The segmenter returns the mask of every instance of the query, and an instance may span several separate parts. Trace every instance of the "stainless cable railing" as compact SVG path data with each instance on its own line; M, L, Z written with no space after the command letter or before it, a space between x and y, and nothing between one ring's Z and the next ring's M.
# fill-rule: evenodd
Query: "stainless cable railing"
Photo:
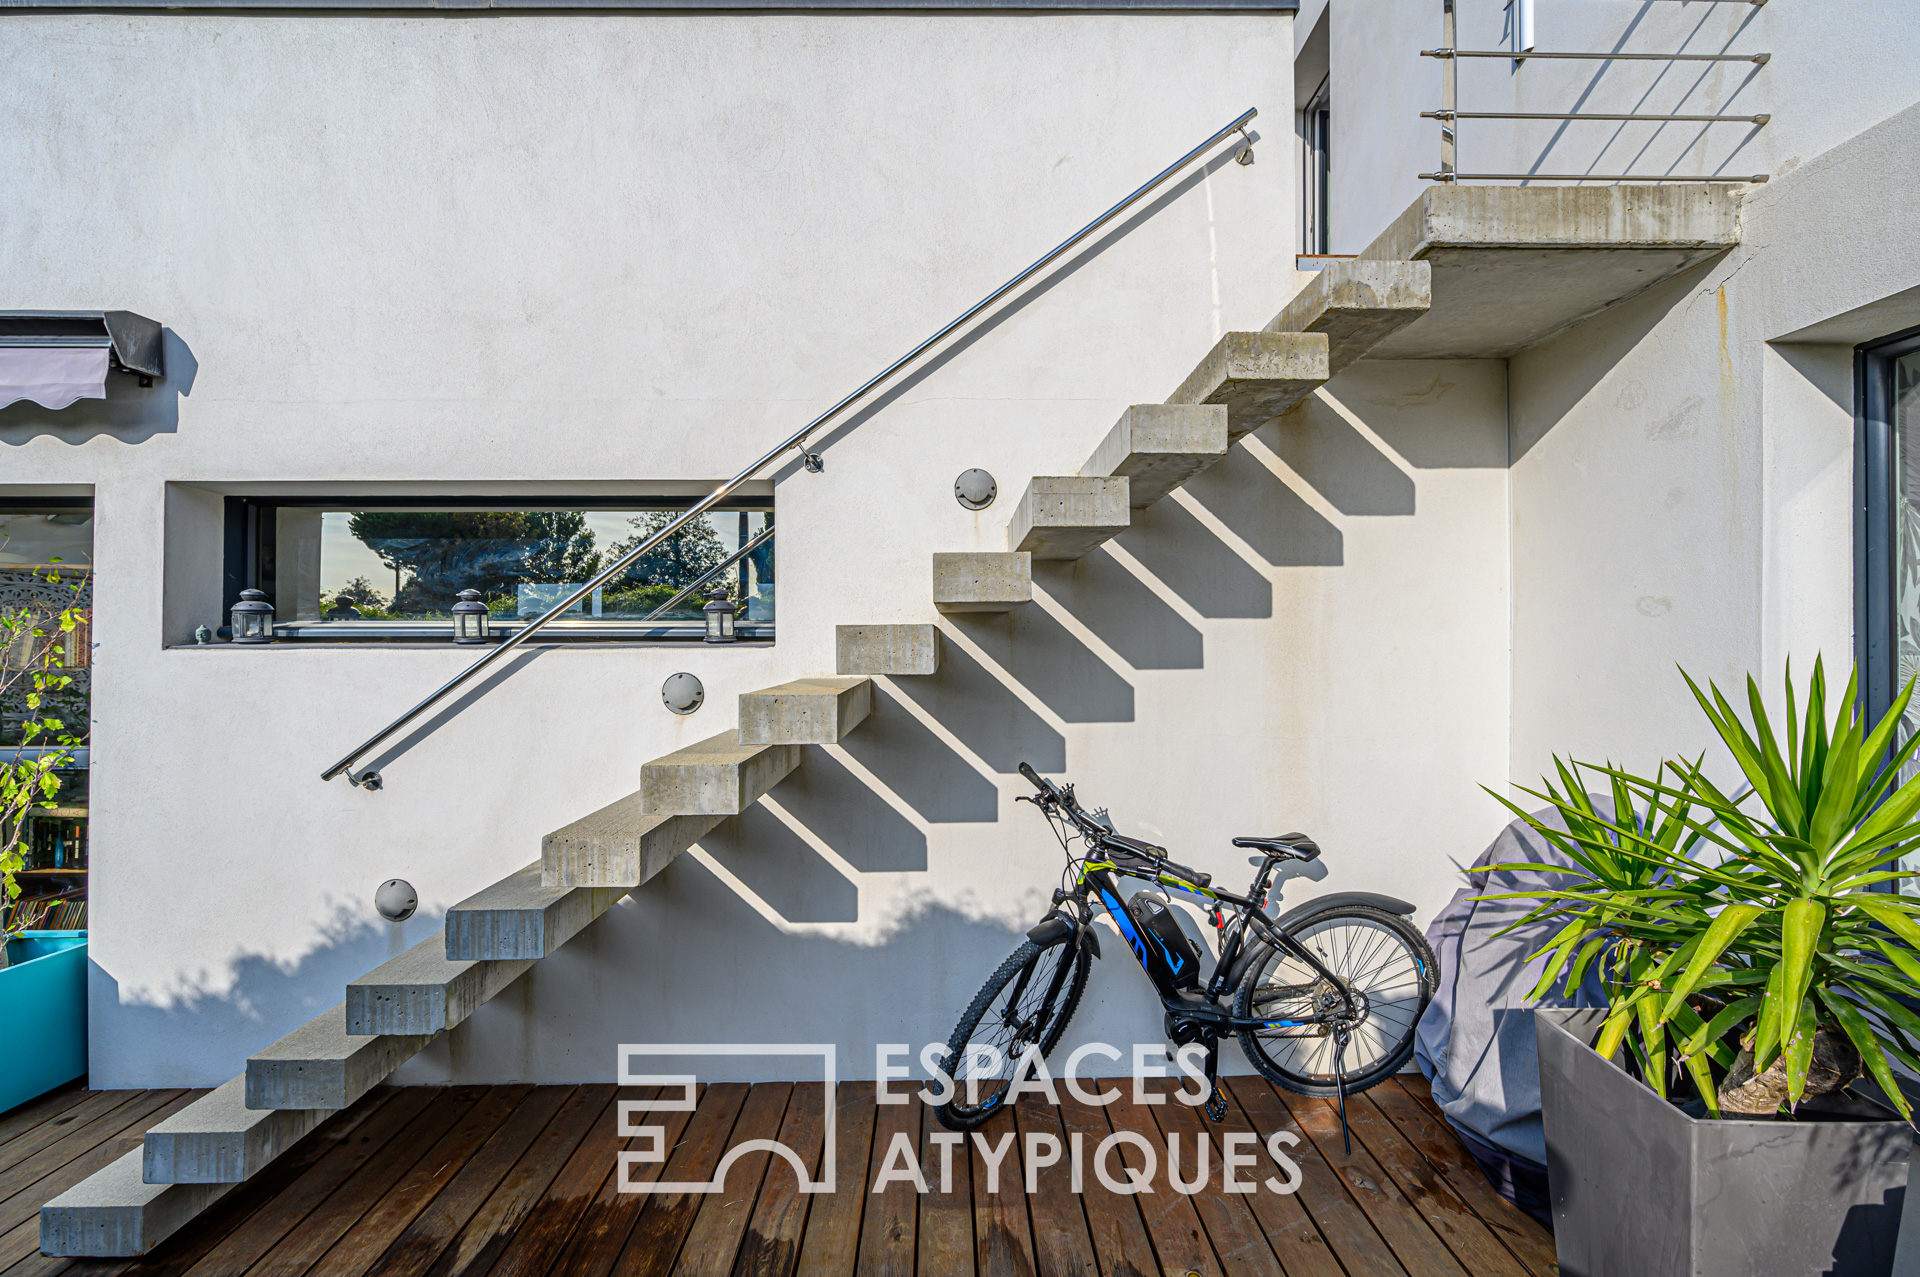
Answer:
M1702 174L1698 175L1516 172L1462 172L1458 162L1458 122L1464 120L1549 120L1565 122L1598 121L1719 124L1740 122L1758 128L1769 123L1770 114L1461 111L1458 102L1458 63L1464 59L1506 59L1518 64L1535 59L1612 62L1705 63L1748 63L1758 67L1769 64L1770 53L1722 53L1591 51L1539 51L1529 46L1509 49L1475 50L1457 48L1456 0L1443 0L1443 46L1420 50L1420 56L1438 59L1442 64L1442 108L1420 113L1422 118L1438 121L1441 131L1441 152L1438 170L1417 174L1420 179L1449 184L1464 180L1497 181L1563 181L1763 183L1769 179L1765 174ZM1757 8L1767 0L1703 0L1707 3L1745 3Z
M818 473L824 466L818 453L806 451L807 439L829 421L1187 167L1229 136L1239 133L1243 142L1235 160L1242 165L1253 163L1252 140L1245 127L1257 116L1257 108L1247 110L999 287L757 459L539 617L535 618L321 773L324 782L344 773L353 785L378 790L383 784L380 774L372 768L355 775L352 765L528 640L550 622L626 571L635 562L790 451L799 449L806 470Z

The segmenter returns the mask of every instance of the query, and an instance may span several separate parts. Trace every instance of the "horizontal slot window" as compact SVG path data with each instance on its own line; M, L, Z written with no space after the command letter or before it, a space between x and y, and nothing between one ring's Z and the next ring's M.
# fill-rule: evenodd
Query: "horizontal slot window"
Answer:
M504 639L548 612L684 513L692 498L516 506L496 499L472 502L330 501L229 498L227 587L230 608L243 589L260 589L272 606L276 641L331 640L449 641L453 634L455 605L471 590L487 608L489 637ZM604 639L702 640L706 632L704 608L715 595L733 603L740 640L772 639L774 626L775 540L771 498L746 498L709 510L542 627L541 640Z

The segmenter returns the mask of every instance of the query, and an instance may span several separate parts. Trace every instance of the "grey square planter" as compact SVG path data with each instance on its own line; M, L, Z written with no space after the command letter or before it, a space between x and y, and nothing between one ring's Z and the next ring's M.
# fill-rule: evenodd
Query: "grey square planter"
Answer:
M1716 1121L1692 1119L1590 1049L1604 1010L1542 1010L1535 1012L1543 1115L1558 1258L1562 1277L1814 1277L1886 1277L1891 1274L1913 1138L1901 1121Z

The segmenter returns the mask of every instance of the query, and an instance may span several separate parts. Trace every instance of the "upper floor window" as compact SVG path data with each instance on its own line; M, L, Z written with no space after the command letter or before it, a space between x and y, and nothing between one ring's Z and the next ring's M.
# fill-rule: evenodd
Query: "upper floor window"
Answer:
M452 632L452 609L464 590L476 591L490 612L490 633L502 638L547 612L681 514L693 498L518 504L483 498L460 501L282 499L240 497L228 499L228 599L247 587L262 589L274 607L274 637L291 640L330 639L446 640ZM771 497L748 497L722 504L651 550L543 629L543 637L557 639L698 639L706 632L702 609L715 589L727 590L738 608L737 632L742 639L769 639L773 636L775 556Z

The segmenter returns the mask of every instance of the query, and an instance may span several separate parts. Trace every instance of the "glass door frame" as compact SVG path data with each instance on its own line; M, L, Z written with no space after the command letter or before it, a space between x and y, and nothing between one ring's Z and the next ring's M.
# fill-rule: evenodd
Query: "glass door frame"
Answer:
M1854 538L1856 666L1861 673L1858 693L1870 727L1884 717L1898 689L1898 646L1896 638L1897 581L1895 503L1899 499L1894 430L1894 366L1898 359L1920 351L1920 326L1855 346L1854 388L1856 425Z

